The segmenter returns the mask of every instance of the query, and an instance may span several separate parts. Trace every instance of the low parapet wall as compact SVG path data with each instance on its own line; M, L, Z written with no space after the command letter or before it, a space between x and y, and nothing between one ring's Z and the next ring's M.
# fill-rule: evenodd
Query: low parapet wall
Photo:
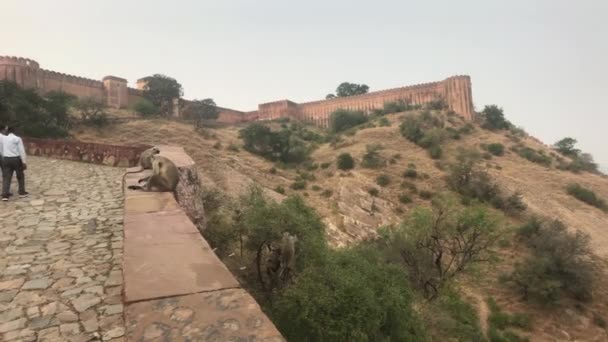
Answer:
M173 194L166 192L143 192L126 189L148 172L125 174L124 253L123 263L126 336L127 341L155 340L168 341L284 341L280 334L255 301L239 284L232 274L214 253L188 216L196 216L193 212L202 212L202 207L194 202L200 200L194 161L181 148L160 146L161 154L173 161L179 169L180 181L176 194L180 204L176 200Z
M123 146L81 142L76 140L60 140L31 138L25 137L23 139L27 154L32 155L87 162L112 166L126 167L133 166L138 164L140 154L146 149L152 147L147 145L137 146Z

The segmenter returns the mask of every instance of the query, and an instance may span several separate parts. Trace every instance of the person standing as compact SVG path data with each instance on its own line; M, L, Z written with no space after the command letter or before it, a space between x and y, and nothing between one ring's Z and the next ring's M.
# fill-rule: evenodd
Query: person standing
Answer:
M2 201L8 201L10 194L10 184L11 186L13 172L15 172L18 181L19 191L19 195L21 198L26 197L30 194L25 191L25 179L24 172L27 168L25 150L22 139L14 134L11 126L5 129L6 136L2 137L2 152L4 168L3 171L3 182Z

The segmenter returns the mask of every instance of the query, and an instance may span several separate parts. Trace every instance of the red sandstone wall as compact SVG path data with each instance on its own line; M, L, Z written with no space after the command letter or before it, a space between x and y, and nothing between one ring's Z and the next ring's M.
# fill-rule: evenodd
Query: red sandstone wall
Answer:
M129 108L136 103L144 99L143 92L140 90L132 88L127 88L128 97L127 102L127 107L129 107Z
M424 104L442 98L448 103L448 107L469 120L472 115L472 101L466 98L471 96L470 87L470 79L467 77L453 77L441 82L435 82L399 88L368 93L363 95L323 100L300 104L300 118L304 121L323 127L329 127L329 115L334 111L341 108L343 109L358 110L369 112L375 109L383 108L385 102L393 102L399 100L406 100L412 104Z
M216 121L221 123L234 124L240 123L244 121L244 113L240 111L230 109L226 108L218 107L219 113L218 117Z
M80 98L87 97L92 97L100 101L104 101L105 97L105 92L103 82L56 72L42 69L39 69L38 76L38 84L37 88L42 94L52 91L62 91L76 96Z
M138 165L140 153L151 146L124 146L89 143L73 140L61 140L30 138L23 138L26 150L29 155L42 156L77 161L81 161L112 166L126 167Z

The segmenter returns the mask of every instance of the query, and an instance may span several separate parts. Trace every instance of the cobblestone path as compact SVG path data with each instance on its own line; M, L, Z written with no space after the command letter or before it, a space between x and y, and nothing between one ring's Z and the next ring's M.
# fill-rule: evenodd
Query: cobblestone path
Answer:
M122 169L75 162L30 157L26 174L26 187L31 197L24 199L13 198L8 202L0 202L0 341L123 341L124 329L122 297L123 201L121 182ZM15 179L12 193L17 194Z

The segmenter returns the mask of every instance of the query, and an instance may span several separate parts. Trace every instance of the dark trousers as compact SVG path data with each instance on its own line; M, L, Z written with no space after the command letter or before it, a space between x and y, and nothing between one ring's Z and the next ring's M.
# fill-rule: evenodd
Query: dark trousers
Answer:
M19 189L19 194L25 194L25 181L23 164L20 157L3 157L3 181L2 196L7 197L10 192L10 187L12 179L13 172L15 172L18 181Z

